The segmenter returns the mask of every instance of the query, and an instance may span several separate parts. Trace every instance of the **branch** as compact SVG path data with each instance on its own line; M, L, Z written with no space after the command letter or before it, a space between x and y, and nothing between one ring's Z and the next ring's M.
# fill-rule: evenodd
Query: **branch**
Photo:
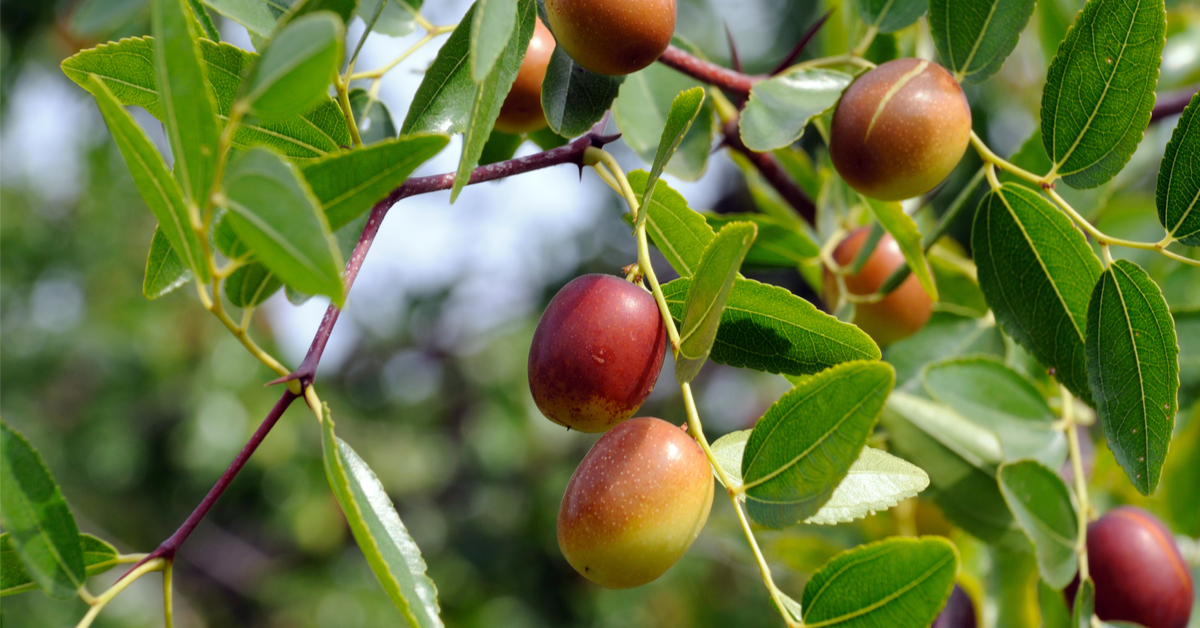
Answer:
M752 86L767 77L755 75L746 75L698 58L670 44L657 61L688 76L724 89L742 98L747 97Z
M755 152L746 147L741 139L738 124L739 119L735 118L724 125L724 143L732 149L744 154L761 173L766 181L785 199L810 226L816 227L816 208L813 202L784 168L773 154Z
M1181 113L1195 95L1200 92L1200 87L1194 87L1170 95L1159 99L1152 110L1151 123L1158 122L1164 118L1179 114Z

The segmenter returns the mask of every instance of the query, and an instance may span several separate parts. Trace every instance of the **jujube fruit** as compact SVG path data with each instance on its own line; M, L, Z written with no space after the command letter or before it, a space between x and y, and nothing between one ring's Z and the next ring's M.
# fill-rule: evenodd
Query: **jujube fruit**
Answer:
M1089 571L1095 586L1095 613L1103 621L1129 621L1148 628L1185 628L1189 621L1193 600L1193 585L1188 567L1167 528L1152 515L1139 508L1124 506L1110 511L1088 526L1087 541ZM1067 599L1073 602L1078 584L1078 580L1067 589Z
M503 132L516 134L533 132L546 127L547 123L541 103L541 90L547 67L555 47L555 41L551 33L539 20L535 20L535 28L516 78L502 106L494 127Z
M971 112L963 91L957 81L941 66L925 60L906 58L885 63L859 77L842 95L832 119L830 142L830 157L839 174L852 188L869 197L884 200L900 200L924 194L941 182L958 164L970 140Z
M547 418L561 425L584 432L602 432L633 415L649 395L660 373L666 346L666 333L656 301L645 289L615 276L592 274L576 278L563 287L547 306L535 330L529 354L528 376L531 393L538 407Z
M884 298L874 303L855 302L854 324L883 346L911 335L927 324L932 312L932 302L915 275L910 274L898 287ZM898 245L890 234L885 233L857 274L843 276L844 284L850 294L862 296L874 294L893 272L906 263ZM867 238L870 229L862 227L850 233L833 251L833 260L842 268L850 268ZM840 295L836 276L827 268L824 274L825 300L831 306L837 302Z
M961 586L956 583L945 605L933 623L930 628L976 628L978 624L974 605L970 597Z
M576 63L593 72L608 75L625 75L645 68L657 59L669 45L675 28L676 14L675 0L545 0L545 7L550 27L559 44Z
M611 588L631 588L656 580L681 558L704 527L712 504L714 484L711 468L701 448L684 430L659 419L641 417L619 424L598 440L571 476L560 507L557 526L559 545L565 558L578 572L596 584Z

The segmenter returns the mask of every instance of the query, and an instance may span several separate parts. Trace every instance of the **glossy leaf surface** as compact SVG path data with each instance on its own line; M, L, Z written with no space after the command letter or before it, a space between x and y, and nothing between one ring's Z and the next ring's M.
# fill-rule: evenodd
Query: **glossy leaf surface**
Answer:
M487 79L507 45L517 24L518 0L477 0L472 24L469 60L473 80L477 83L481 83Z
M798 140L811 119L834 106L854 78L850 75L836 70L806 69L778 75L754 84L750 91L750 97L739 119L739 130L742 141L752 150L764 152L787 146Z
M175 253L170 243L160 228L156 227L148 254L143 284L143 293L146 298L153 300L165 295L190 281L193 276L192 272Z
M679 93L672 101L645 187L640 200L643 206L649 202L665 166L687 134L694 121L701 112L705 99L705 88L697 86ZM646 221L647 212L641 210L638 217L638 227Z
M550 128L556 133L565 137L574 137L584 133L603 116L617 97L625 77L600 75L592 72L575 63L561 46L556 46L548 66L542 88L542 105Z
M942 63L960 81L975 83L982 81L996 72L1016 46L1019 36L1031 17L1035 6L1035 0L930 0L928 21L931 35Z

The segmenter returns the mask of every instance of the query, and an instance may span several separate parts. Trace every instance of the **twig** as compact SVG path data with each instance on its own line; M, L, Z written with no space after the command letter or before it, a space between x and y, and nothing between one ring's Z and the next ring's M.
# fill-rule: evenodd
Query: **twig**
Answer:
M744 74L698 58L672 45L663 52L658 61L684 74L713 85L725 89L741 98L745 98L754 84L767 77Z
M1151 123L1159 121L1164 118L1176 115L1182 112L1196 94L1200 92L1200 86L1192 86L1194 87L1170 95L1160 99L1156 103L1152 111L1151 119Z
M758 169L765 179L797 212L810 226L816 226L816 207L796 182L786 171L775 156L770 153L758 153L747 148L741 140L737 119L734 119L724 125L724 143L732 149L742 153Z

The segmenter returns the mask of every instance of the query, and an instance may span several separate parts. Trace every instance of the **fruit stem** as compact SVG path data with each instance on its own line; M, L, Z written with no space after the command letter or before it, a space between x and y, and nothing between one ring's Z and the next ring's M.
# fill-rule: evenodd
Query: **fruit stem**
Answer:
M803 628L803 622L794 620L780 598L778 589L773 580L770 569L759 547L749 523L737 497L730 493L729 497L742 528L754 555L764 582L774 604L789 628Z
M169 560L165 562L163 573L164 618L165 628L173 628L173 610L172 589L173 561Z
M995 154L982 140L973 130L970 137L970 143L976 150L985 164L992 164L1018 177L1041 186L1046 183L1045 178L1034 174L1023 169L1011 163Z
M1087 485L1083 470L1081 452L1076 428L1077 424L1074 411L1074 398L1064 385L1060 384L1062 399L1062 423L1068 441L1069 453L1074 477L1075 489L1079 504L1078 521L1078 536L1076 550L1078 554L1080 581L1088 579L1089 575L1087 549L1087 530L1089 505Z
M731 497L735 497L738 493L733 481L717 462L704 433L691 389L689 383L681 383L681 389L688 421L689 431L693 437L700 445L706 457L714 469L722 485Z
M91 625L95 618L107 604L126 588L141 576L153 571L161 570L170 563L162 558L156 558L142 564L128 574L117 581L106 591L88 602L91 607L75 628L86 628Z

